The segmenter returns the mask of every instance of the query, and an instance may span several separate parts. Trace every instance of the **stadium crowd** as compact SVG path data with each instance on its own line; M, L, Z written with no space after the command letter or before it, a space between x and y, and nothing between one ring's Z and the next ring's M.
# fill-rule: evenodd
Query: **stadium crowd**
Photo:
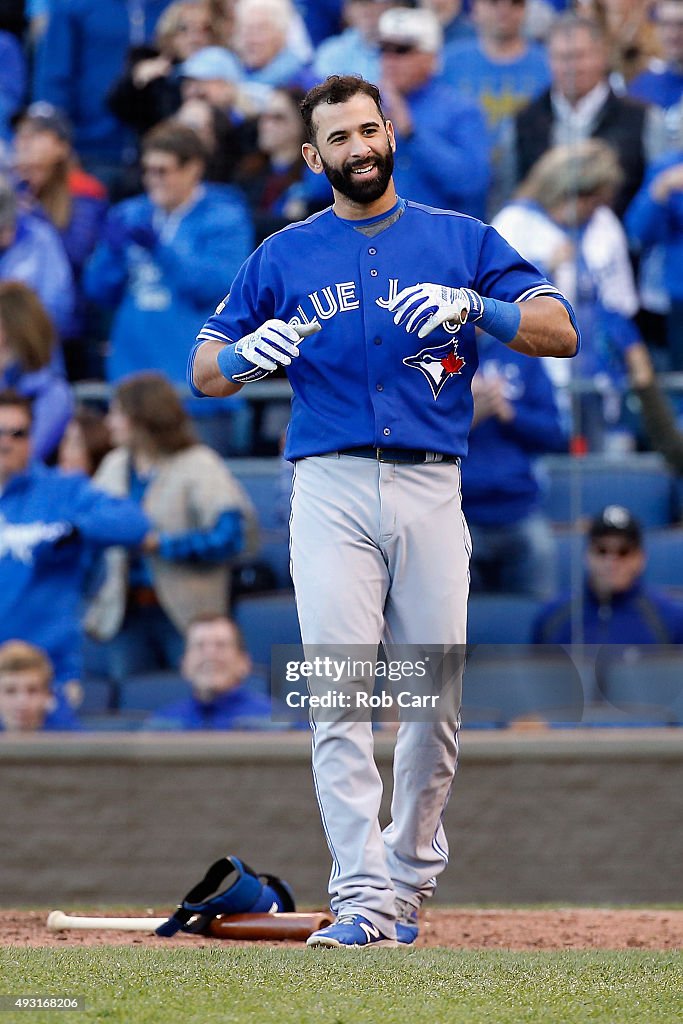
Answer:
M306 90L330 74L358 73L377 83L397 137L395 184L405 198L486 219L570 298L583 333L577 360L527 360L482 334L470 454L463 464L463 504L474 536L473 595L499 593L556 603L533 629L534 642L571 642L572 599L561 594L558 543L569 526L586 528L598 506L553 518L544 499L543 462L587 454L601 465L658 450L670 465L668 515L659 519L643 493L635 515L625 509L629 546L603 517L589 531L588 609L603 620L612 613L590 582L594 558L616 561L638 552L638 588L651 526L677 533L683 459L675 389L667 398L660 376L683 370L683 0L143 0L30 0L0 3L0 598L0 731L78 728L78 704L87 727L113 722L128 677L159 672L157 702L129 717L129 724L163 728L221 728L231 716L265 728L265 681L252 671L238 627L227 617L249 593L288 588L285 515L278 518L286 467L273 474L266 499L226 456L277 455L283 398L277 390L257 408L246 396L203 402L187 392L184 366L195 335L245 259L267 235L330 204L329 183L308 170L300 154L304 128L297 108ZM218 635L212 689L196 638ZM611 618L610 643L634 641L631 619ZM670 558L670 575L654 582L683 587L683 561ZM221 634L240 665L220 676ZM679 622L676 593L650 599ZM599 506L629 504L603 486ZM598 551L604 533L615 542Z

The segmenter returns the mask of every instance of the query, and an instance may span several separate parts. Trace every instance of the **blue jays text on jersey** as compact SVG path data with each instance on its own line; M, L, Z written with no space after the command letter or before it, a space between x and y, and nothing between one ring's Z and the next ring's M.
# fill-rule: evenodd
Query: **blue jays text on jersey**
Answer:
M557 297L573 316L570 306L554 286L502 239L493 228L465 215L399 200L394 211L363 221L346 221L328 209L269 237L242 266L227 297L199 334L198 341L235 342L272 318L298 324L318 318L323 330L301 342L300 354L286 370L294 393L285 454L289 460L360 446L416 448L464 456L472 414L471 379L478 365L474 326L438 328L422 341L395 324L387 307L393 296L407 285L427 281L472 288L482 295L512 302L545 294ZM374 235L372 225L384 221L388 224Z

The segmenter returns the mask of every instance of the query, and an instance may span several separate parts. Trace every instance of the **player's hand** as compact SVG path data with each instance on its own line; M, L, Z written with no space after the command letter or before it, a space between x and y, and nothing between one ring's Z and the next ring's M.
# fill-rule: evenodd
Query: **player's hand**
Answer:
M279 366L288 366L299 354L298 346L301 340L321 329L319 322L315 320L308 324L290 324L278 319L270 319L252 333L242 338L234 345L227 345L218 353L217 362L220 372L229 380L242 384L262 379Z
M394 322L398 325L404 325L407 332L412 334L417 328L418 338L424 338L438 326L448 322L458 327L469 322L475 322L483 315L483 303L481 298L473 289L463 288L453 288L437 284L423 283L403 289L387 307L395 313Z
M255 366L270 372L276 369L278 365L287 366L299 355L298 346L300 339L295 327L277 319L267 321L254 332L242 338L236 343L235 351Z

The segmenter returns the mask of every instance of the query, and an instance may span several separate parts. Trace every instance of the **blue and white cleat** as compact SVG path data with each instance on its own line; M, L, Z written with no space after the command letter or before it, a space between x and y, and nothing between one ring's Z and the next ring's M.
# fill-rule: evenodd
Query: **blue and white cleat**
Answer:
M418 911L409 904L400 900L397 903L397 911L396 934L398 943L402 945L409 945L414 943L418 936L419 931L418 916Z
M344 914L337 918L335 923L313 933L307 940L307 947L336 948L350 949L372 947L396 948L399 944L396 940L387 938L373 923L360 914Z

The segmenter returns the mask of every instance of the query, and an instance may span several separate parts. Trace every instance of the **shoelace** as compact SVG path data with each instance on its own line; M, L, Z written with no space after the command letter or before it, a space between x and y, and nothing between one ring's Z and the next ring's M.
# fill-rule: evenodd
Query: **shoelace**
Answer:
M338 924L353 924L355 921L355 919L358 915L346 913L338 917L335 923Z

